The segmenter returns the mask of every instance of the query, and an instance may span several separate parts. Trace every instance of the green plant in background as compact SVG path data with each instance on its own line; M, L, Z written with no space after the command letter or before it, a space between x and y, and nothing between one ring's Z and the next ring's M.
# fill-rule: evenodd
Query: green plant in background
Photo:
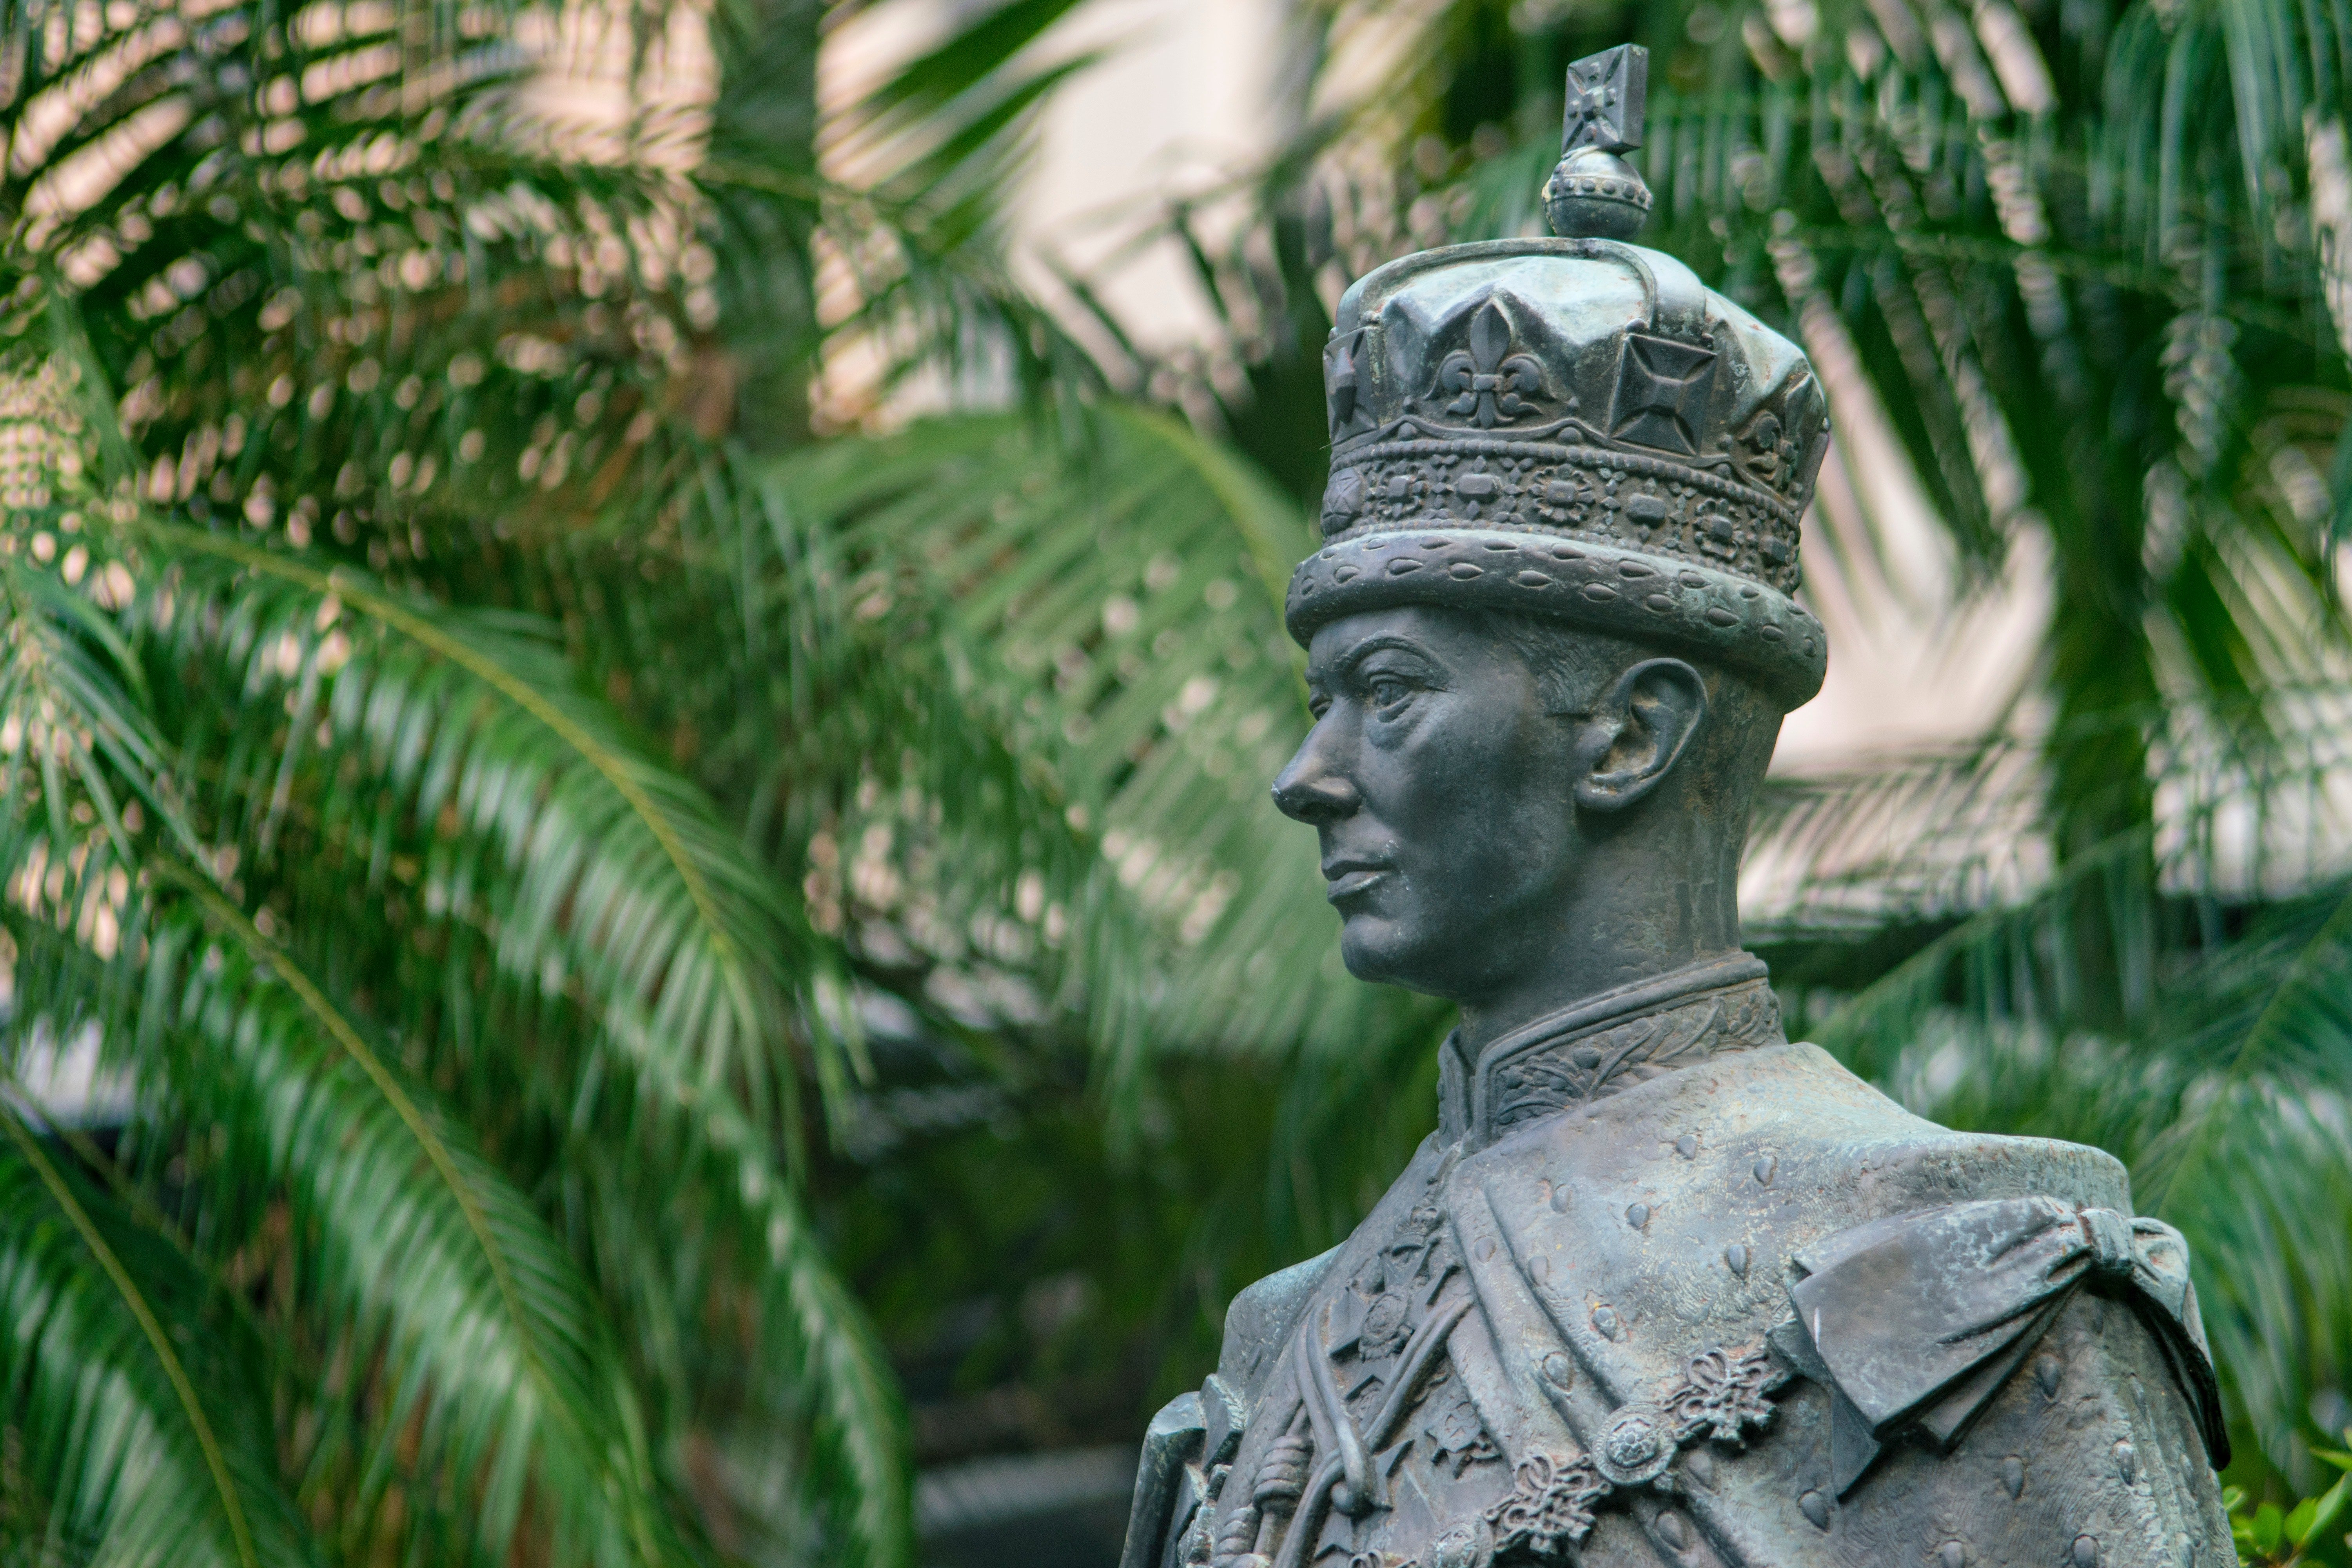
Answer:
M9 1014L0 1261L7 1552L87 1563L677 1562L768 1551L896 1563L909 1555L904 1438L889 1368L808 1213L807 1139L867 1059L840 996L846 961L775 863L775 820L858 785L876 706L900 728L919 719L815 623L812 541L719 437L754 419L772 441L806 436L821 231L869 284L868 316L929 344L983 331L1041 379L1065 374L986 253L1000 125L1040 83L923 77L933 130L870 189L829 184L814 169L817 5L784 3L712 15L716 91L692 92L694 37L644 12L606 82L626 107L583 123L533 96L593 88L594 36L551 78L516 43L543 15L361 4L9 5L0 13L0 293L1 837ZM1024 801L1001 740L943 700L926 736L973 820L1009 835ZM14 1087L28 1068L89 1047L125 1087L102 1137L51 1134Z
M126 1079L119 1128L51 1129L10 1094L0 1167L0 1552L92 1562L906 1560L906 1439L885 1345L914 1393L916 1455L1129 1436L1152 1398L1199 1375L1230 1290L1342 1235L1431 1121L1435 1008L1346 979L1315 889L1311 846L1264 798L1306 720L1276 606L1322 484L1319 345L1339 283L1411 246L1523 228L1553 151L1564 62L1629 36L1654 49L1651 236L1796 336L1892 424L1971 570L2045 542L2059 604L2019 723L1972 750L1783 788L1759 825L1764 847L1812 868L1806 901L1769 952L1823 1037L1930 1115L2101 1142L2133 1162L2141 1204L2189 1232L2254 1497L2315 1491L2308 1412L2352 1377L2349 887L2321 847L2346 697L2334 556L2347 475L2345 26L2334 12L2245 0L1953 7L1305 6L1299 47L1318 83L1382 47L1378 91L1313 107L1219 246L1190 208L1165 215L1229 326L1206 379L1149 360L1108 310L1084 324L1095 358L1006 279L996 214L1034 105L1085 63L1035 46L1080 0L990 5L846 111L818 112L817 37L862 6L776 0L713 11L714 86L667 10L628 12L599 116L566 119L563 83L594 83L593 16L551 58L540 13L389 4L10 4L1 11L0 836L11 1076L87 1044ZM947 384L988 405L878 434L843 426L893 391Z
M2286 1507L2272 1500L2252 1504L2242 1488L2226 1489L2223 1500L2230 1512L2233 1537L2242 1561L2248 1563L2288 1565L2312 1560L2315 1553L2334 1544L2336 1534L2352 1514L2352 1479L2339 1477L2322 1495L2299 1499ZM2314 1457L2341 1471L2352 1472L2352 1453L2315 1447ZM2346 1440L2352 1443L2352 1432L2346 1433Z

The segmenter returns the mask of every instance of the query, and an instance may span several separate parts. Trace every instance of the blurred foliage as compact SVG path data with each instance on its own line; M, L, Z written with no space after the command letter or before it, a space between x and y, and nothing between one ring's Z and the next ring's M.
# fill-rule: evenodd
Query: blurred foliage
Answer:
M1089 60L1054 44L1073 0L982 5L854 103L819 107L818 40L868 7L845 0L560 11L383 0L0 0L0 868L12 1076L92 1051L121 1106L88 1132L1 1110L0 1553L68 1563L907 1561L908 1460L1129 1437L1150 1405L1199 1376L1235 1288L1342 1237L1433 1121L1434 1004L1354 984L1339 966L1306 838L1274 817L1264 787L1306 722L1276 606L1323 479L1319 346L1344 282L1412 247L1530 229L1569 58L1630 37L1654 49L1650 236L1813 353L1845 422L1883 420L1977 582L2028 541L2047 550L2056 609L2012 719L1979 745L1775 786L1755 846L1799 890L1760 941L1817 1037L1931 1116L2104 1142L2132 1163L2142 1205L2188 1232L2239 1436L2251 1552L2290 1544L2352 1380L2352 952L2340 811L2347 630L2335 556L2352 501L2347 23L2281 0L1607 5L1301 4L1293 132L1262 171L1133 221L1194 260L1212 340L1164 359L1079 276L1049 310L1012 282L1000 213L1042 100Z
M2284 1505L2274 1501L2251 1503L2242 1489L2226 1489L2224 1498L2242 1562L2283 1567L2318 1559L2323 1549L2334 1545L2336 1533L2352 1514L2352 1479L2339 1475L2325 1492ZM2352 1452L2318 1448L2315 1457L2339 1470L2352 1473ZM2346 1432L2346 1441L2352 1444L2352 1431ZM2352 1537L2343 1543L2352 1547Z

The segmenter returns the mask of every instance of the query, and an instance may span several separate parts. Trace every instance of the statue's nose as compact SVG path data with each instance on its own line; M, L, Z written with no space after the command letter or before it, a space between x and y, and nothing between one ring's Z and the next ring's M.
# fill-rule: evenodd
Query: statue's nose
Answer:
M1291 818L1314 826L1346 818L1359 807L1360 795L1346 775L1331 768L1322 755L1317 732L1312 732L1274 784L1272 794L1278 809Z

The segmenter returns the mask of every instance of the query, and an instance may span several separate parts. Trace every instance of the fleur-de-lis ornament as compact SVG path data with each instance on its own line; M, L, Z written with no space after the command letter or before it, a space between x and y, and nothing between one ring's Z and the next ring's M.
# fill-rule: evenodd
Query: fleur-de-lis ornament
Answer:
M1541 367L1531 355L1512 353L1512 329L1508 320L1496 300L1488 299L1473 316L1469 352L1454 351L1440 364L1439 385L1461 394L1446 408L1450 414L1473 416L1480 428L1492 428L1498 421L1514 419L1533 410L1518 394L1541 395L1543 388Z

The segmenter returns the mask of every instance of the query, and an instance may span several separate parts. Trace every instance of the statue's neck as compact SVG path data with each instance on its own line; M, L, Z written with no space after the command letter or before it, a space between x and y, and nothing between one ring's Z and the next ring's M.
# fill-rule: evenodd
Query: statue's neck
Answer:
M1571 897L1564 900L1555 929L1531 957L1475 996L1456 997L1462 1014L1458 1041L1473 1061L1490 1046L1540 1019L1586 1001L1647 983L1706 962L1736 954L1741 947L1736 889L1740 844L1684 817L1664 841L1654 836L1589 841Z
M1541 1021L1688 970L1691 966L1734 956L1741 951L1735 935L1729 940L1706 945L1677 946L1664 952L1647 946L1598 955L1588 949L1552 971L1477 1004L1463 1003L1457 1037L1465 1058L1474 1063L1496 1043L1514 1037Z

